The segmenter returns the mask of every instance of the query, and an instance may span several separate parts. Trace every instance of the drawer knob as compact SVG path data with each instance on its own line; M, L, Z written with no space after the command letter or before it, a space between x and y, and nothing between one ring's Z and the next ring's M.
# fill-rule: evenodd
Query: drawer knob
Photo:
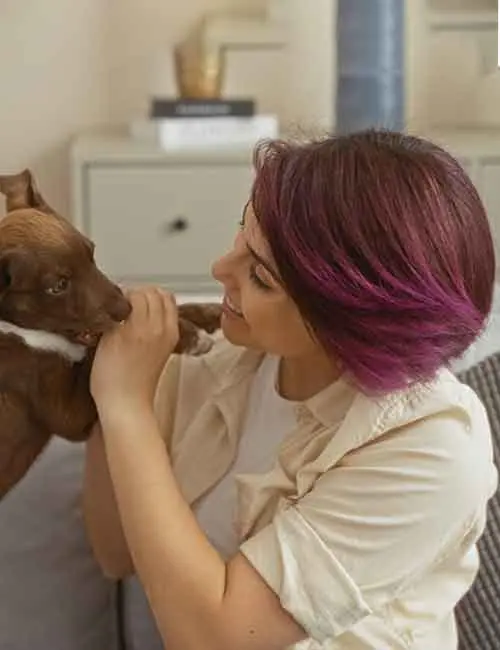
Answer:
M173 234L183 232L188 229L189 225L189 221L184 216L178 216L173 219L164 225L164 232L167 234Z

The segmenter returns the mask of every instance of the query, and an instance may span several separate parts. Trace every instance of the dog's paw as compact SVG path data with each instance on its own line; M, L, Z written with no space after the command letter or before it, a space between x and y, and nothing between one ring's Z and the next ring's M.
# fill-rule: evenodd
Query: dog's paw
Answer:
M190 355L195 356L199 356L205 354L210 351L214 343L213 338L206 332L202 330L198 330L197 334L197 338L192 343L186 351Z

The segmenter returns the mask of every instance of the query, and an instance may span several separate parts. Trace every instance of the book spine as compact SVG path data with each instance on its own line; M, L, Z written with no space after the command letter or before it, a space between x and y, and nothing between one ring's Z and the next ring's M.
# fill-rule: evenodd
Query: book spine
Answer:
M275 115L260 115L252 118L238 118L188 119L184 120L178 119L163 119L157 121L158 141L164 149L201 148L208 146L238 145L243 146L251 146L260 140L278 137L278 121Z
M230 100L194 100L184 99L174 100L153 98L150 108L150 117L154 119L169 118L183 118L252 117L255 113L255 102L252 100L240 99Z

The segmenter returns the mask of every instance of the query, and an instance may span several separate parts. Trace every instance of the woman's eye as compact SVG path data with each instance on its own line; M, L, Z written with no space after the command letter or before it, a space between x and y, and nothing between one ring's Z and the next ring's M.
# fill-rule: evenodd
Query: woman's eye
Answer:
M46 292L51 295L55 295L60 294L66 291L69 285L69 279L65 277L61 277L51 286L46 289Z
M249 275L252 282L259 288L266 291L270 291L271 287L262 280L256 272L256 268L253 264L250 268Z

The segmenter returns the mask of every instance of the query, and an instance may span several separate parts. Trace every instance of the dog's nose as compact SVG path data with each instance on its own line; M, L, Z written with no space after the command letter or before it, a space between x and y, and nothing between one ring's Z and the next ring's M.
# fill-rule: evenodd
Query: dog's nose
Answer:
M118 288L115 295L108 305L108 312L113 321L117 322L121 322L127 319L130 314L131 310L131 304Z

